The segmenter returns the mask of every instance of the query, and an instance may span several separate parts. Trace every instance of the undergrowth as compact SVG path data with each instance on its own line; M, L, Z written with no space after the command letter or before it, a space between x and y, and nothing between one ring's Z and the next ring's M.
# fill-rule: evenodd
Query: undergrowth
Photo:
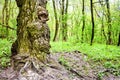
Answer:
M11 46L13 41L12 41L9 39L0 39L0 67L6 67L10 65L9 63L10 61L11 50Z
M92 61L93 63L91 64L98 64L104 66L105 68L110 70L110 74L111 73L115 75L120 75L120 47L112 45L98 44L93 44L91 47L89 44L85 43L81 43L67 42L51 42L51 47L52 45L51 50L51 52L55 53L56 52L62 52L73 51L78 50L83 54L87 55L87 59L88 61Z
M75 42L77 43L71 42L51 42L51 53L61 52L65 52L78 50L83 54L87 55L87 57L86 57L88 61L93 61L95 65L96 64L101 64L106 68L111 70L111 74L112 73L116 75L120 75L120 47L115 46L111 45L95 44L94 43L91 47L89 44L85 43L79 43ZM14 40L6 39L0 39L0 65L3 67L5 67L9 65L11 52L10 49L11 51L11 46ZM61 58L60 60L62 60Z

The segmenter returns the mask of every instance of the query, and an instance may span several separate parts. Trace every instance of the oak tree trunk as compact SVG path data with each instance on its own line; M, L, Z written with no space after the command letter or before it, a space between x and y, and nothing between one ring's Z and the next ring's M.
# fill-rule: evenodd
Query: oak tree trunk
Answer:
M32 66L38 70L42 64L42 63L45 64L47 62L49 53L50 45L49 43L50 39L50 32L48 27L46 23L46 22L48 19L48 13L46 9L46 6L47 0L16 0L17 5L19 9L19 13L17 19L17 39L13 44L11 49L12 53L12 64L15 70L21 71L21 67L27 67L24 65L32 64Z

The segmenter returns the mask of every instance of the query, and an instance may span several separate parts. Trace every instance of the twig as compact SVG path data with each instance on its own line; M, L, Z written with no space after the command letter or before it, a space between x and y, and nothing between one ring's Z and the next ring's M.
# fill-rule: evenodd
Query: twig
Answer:
M98 2L93 2L93 4L104 2L106 1L96 1Z
M100 16L97 11L95 7L93 7L98 17L100 18Z
M16 29L9 26L10 25L5 25L0 23L1 26L2 24L2 27L6 27L12 30L16 30Z

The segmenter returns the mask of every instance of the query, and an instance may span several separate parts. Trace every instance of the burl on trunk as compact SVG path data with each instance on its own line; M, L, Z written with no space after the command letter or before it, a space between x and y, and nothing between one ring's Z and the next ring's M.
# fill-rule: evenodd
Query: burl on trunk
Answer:
M19 9L19 13L17 19L17 39L13 44L11 49L12 53L12 66L13 66L15 70L21 71L21 68L24 67L28 66L28 64L31 64L33 66L38 70L43 63L44 65L47 61L49 57L49 53L50 45L49 43L50 39L50 31L47 24L46 25L46 21L48 21L48 11L46 10L46 6L47 0L16 0L17 5Z

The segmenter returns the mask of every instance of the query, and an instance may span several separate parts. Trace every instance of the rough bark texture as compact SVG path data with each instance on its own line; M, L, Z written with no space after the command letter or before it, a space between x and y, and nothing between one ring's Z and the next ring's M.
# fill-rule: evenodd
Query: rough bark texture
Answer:
M15 70L21 71L22 69L20 68L24 66L24 69L26 66L24 65L32 64L38 71L41 65L41 63L46 63L47 61L48 56L50 47L49 40L50 42L50 32L48 27L46 23L46 22L48 19L48 13L46 9L45 10L47 1L45 0L16 0L17 5L19 8L19 13L17 19L17 40L13 43L11 51L12 51L12 64Z

